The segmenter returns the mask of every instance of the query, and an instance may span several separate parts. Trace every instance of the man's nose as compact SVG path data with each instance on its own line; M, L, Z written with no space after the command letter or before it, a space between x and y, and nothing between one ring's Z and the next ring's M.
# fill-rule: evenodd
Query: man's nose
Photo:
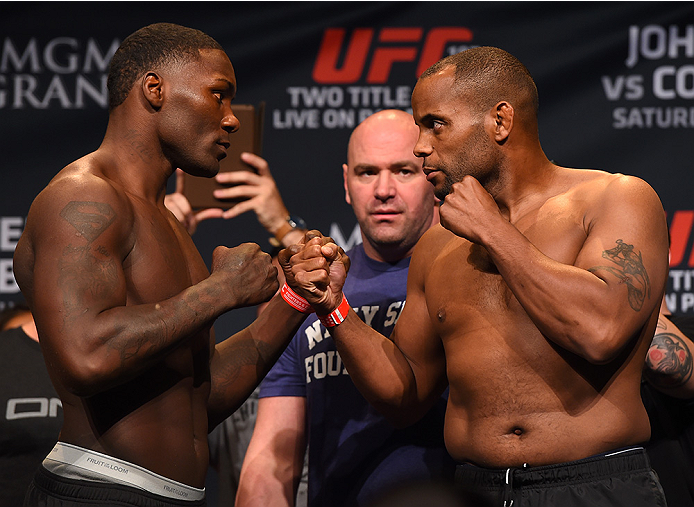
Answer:
M374 196L380 200L386 200L395 196L396 192L394 177L390 171L380 171L377 177L374 190Z
M222 128L229 133L235 132L239 129L240 125L238 118L234 114L230 107L227 113L224 117L222 121Z
M420 134L413 150L414 155L420 158L424 158L428 156L432 153L431 143L427 142L427 138L420 133Z

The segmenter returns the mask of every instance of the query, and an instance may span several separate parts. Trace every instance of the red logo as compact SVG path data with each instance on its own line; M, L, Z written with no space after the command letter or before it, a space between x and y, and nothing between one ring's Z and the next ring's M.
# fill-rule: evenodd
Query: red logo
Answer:
M424 35L424 29L420 27L402 28L383 28L379 29L377 40L366 78L368 84L382 84L387 82L393 64L397 62L414 62L418 59L415 77L419 77L423 71L441 58L448 44L455 42L471 42L473 35L470 29L462 27L439 27L431 29ZM325 30L313 70L313 78L316 83L327 84L348 84L357 82L364 73L375 32L374 28L359 28L354 30L344 52L344 61L338 69L338 63L345 42L346 30L341 28L330 28ZM424 39L421 51L418 43ZM396 45L383 45L396 43Z
M674 212L672 218L669 229L670 235L670 267L678 266L685 261L685 255L692 231L692 227L694 224L694 211L690 210L679 210ZM686 259L688 267L694 267L694 251L692 251L688 259Z

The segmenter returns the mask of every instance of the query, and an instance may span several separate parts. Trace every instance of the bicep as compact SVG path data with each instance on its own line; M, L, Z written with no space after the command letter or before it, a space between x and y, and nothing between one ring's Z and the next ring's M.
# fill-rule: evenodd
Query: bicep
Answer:
M425 268L413 257L412 263L408 275L406 303L398 319L391 338L398 348L407 359L416 380L417 395L420 401L433 399L440 395L446 384L446 364L444 348L440 337L432 322L428 307L424 289Z
M609 293L614 310L625 323L632 322L634 330L641 325L655 307L659 306L667 274L667 236L665 218L660 201L654 191L644 182L635 178L622 177L608 186L595 214L590 219L587 238L577 257L575 265L588 271L600 279Z
M77 200L77 196L61 195L41 202L33 217L37 223L31 224L32 243L34 257L32 297L35 315L42 337L62 332L79 335L81 329L106 309L125 304L125 281L122 263L122 247L124 243L119 224L120 220L114 200L102 193L87 201ZM63 343L72 341L58 340Z

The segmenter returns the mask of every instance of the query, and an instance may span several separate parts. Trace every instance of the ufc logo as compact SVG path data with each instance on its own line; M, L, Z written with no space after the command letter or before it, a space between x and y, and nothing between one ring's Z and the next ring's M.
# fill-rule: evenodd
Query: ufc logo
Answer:
M686 251L690 238L694 221L694 211L690 210L679 210L674 212L669 228L670 234L670 267L677 266L684 262ZM687 262L687 267L694 267L694 251L692 251Z
M438 27L430 30L424 35L424 30L420 27L412 28L381 28L378 33L376 45L366 78L366 83L375 84L386 84L394 62L413 62L418 59L415 77L419 77L426 69L441 58L447 45L453 42L468 42L472 40L472 31L463 27ZM364 73L375 30L371 28L359 28L354 30L344 52L344 59L342 66L338 68L338 63L345 42L346 30L341 28L330 28L325 30L313 70L313 78L316 83L329 84L346 84L358 82ZM398 45L381 46L381 43L397 43ZM420 53L418 43L425 39Z

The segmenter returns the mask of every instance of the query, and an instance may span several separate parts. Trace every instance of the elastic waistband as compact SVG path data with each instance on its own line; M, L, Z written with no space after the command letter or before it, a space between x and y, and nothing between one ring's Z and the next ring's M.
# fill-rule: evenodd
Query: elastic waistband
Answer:
M137 465L91 450L66 443L58 442L44 460L43 465L48 471L63 477L75 479L88 480L96 474L93 479L129 485L164 497L182 500L197 501L205 499L205 490L192 487L157 474Z
M650 463L643 447L635 447L605 453L576 461L535 467L514 467L506 469L487 469L468 464L458 465L456 472L456 479L463 479L473 484L495 487L509 485L509 476L512 476L513 486L529 486L548 485L578 481L589 481L604 477L641 470L650 470Z

